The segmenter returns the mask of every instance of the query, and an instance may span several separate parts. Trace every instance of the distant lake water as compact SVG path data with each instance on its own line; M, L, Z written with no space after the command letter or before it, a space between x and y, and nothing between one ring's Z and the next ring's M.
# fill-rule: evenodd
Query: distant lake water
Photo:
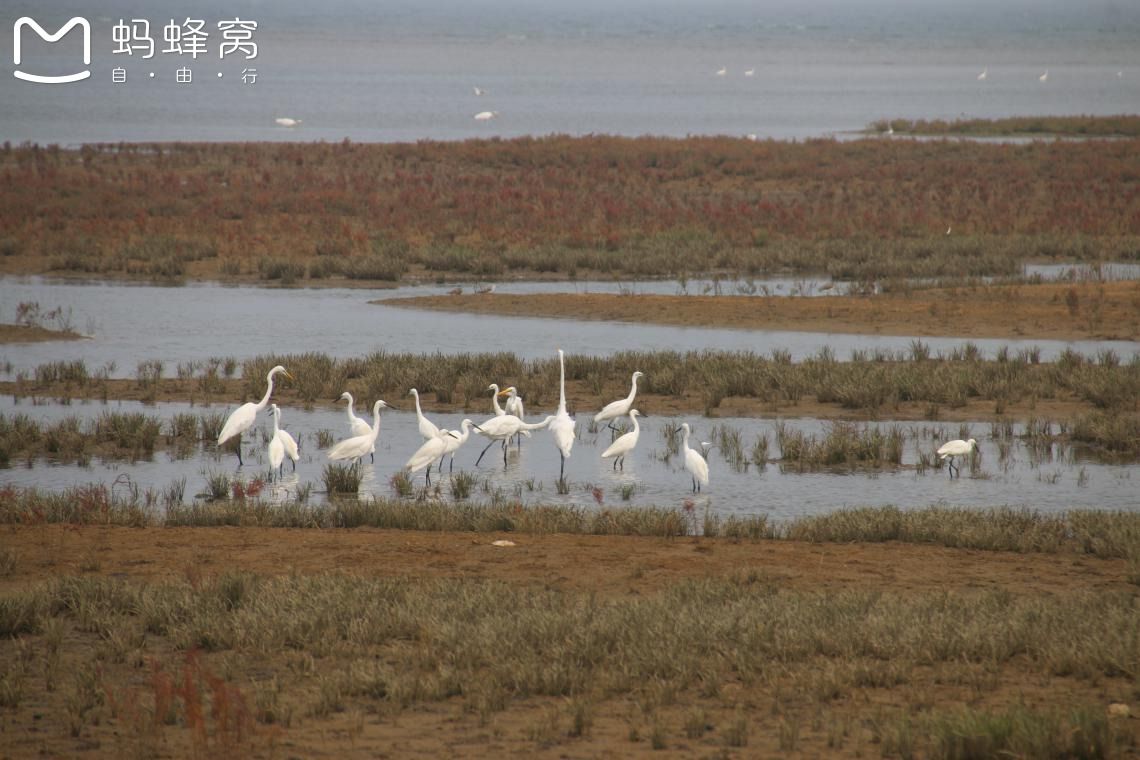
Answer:
M173 2L48 0L16 3L0 14L4 29L26 12L54 31L73 14L88 17L92 27L91 78L69 85L32 84L12 78L9 54L0 81L0 141L75 144L98 141L411 141L560 134L722 135L793 139L849 134L880 118L940 118L1135 112L1140 104L1140 7L1136 4L965 3L713 2L618 0L611 2L375 2L335 0L314 6L293 2ZM206 21L212 35L201 58L164 52L163 25L190 14ZM236 16L258 21L256 60L219 55L218 21ZM120 18L149 20L157 51L150 59L114 53L113 28ZM74 68L74 49L32 40L25 43L25 64L53 72ZM175 83L176 68L190 69L192 82ZM293 128L277 125L279 116L302 120ZM112 82L114 68L123 68L127 82ZM243 85L242 73L255 67L256 80ZM482 122L472 117L485 110L497 115Z

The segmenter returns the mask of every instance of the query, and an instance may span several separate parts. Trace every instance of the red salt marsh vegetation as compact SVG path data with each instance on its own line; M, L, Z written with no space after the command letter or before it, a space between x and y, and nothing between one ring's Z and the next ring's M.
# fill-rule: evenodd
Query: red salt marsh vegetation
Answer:
M963 141L812 140L796 143L716 138L555 137L410 144L221 144L89 145L77 150L38 146L3 146L0 155L0 272L218 279L278 282L390 282L411 277L436 279L523 276L682 276L702 272L817 272L839 278L952 277L1018 273L1024 261L1136 260L1140 231L1140 147L1136 139L991 144Z

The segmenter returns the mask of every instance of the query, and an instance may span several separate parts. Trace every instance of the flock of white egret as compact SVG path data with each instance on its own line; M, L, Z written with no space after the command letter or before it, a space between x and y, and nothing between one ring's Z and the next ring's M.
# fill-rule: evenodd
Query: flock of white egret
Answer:
M514 386L501 389L493 382L489 387L494 415L481 423L464 418L458 431L439 428L422 413L418 389L411 388L408 394L414 397L418 429L423 441L402 468L411 475L425 469L425 483L429 484L432 467L438 461L441 473L444 460L450 456L452 468L455 452L465 444L473 431L488 440L475 463L477 467L494 442L500 442L505 466L510 440L532 435L532 431L549 430L561 460L559 480L564 479L566 459L570 457L576 435L576 421L567 413L564 352L558 348L560 371L559 400L557 411L534 423L525 422L522 398ZM283 366L277 365L266 374L267 388L260 402L246 402L230 414L218 436L218 446L236 437L239 465L243 464L240 441L241 434L252 427L258 413L267 410L273 419L273 433L268 442L268 458L271 469L280 475L286 457L290 458L295 472L299 455L297 443L291 435L280 427L281 409L270 401L277 373L293 379ZM348 460L358 461L368 454L374 463L375 446L380 430L381 410L393 407L382 400L376 400L372 409L372 424L354 414L354 397L345 391L339 399L347 402L346 412L350 436L334 444L326 453L329 461ZM626 397L609 403L593 417L594 423L603 423L616 432L612 422L627 416L632 429L615 438L600 456L604 459L613 459L613 470L624 469L624 458L636 447L640 437L639 416L644 416L634 405L642 372L632 373L630 392ZM692 490L697 493L709 484L709 470L703 443L700 452L689 445L691 430L688 423L683 423L678 431L682 434L681 453L684 466L692 479ZM977 441L972 439L948 441L936 451L940 459L947 461L950 478L961 471L955 460L977 450ZM507 398L505 409L498 401L502 396Z
M503 450L504 466L507 462L507 450L512 439L531 436L534 431L547 430L550 434L561 459L559 479L564 479L566 459L570 457L576 436L576 420L567 412L564 352L559 348L560 378L558 407L555 413L533 423L526 422L522 397L514 386L501 389L494 383L490 384L493 416L480 423L465 418L457 431L440 428L423 415L418 389L412 388L408 393L414 398L418 429L424 443L408 458L403 469L410 474L425 470L425 482L430 484L431 467L438 461L441 472L444 460L450 456L453 467L455 452L466 443L473 431L488 440L475 463L477 467L494 442L499 442ZM281 409L270 401L277 373L293 379L283 366L277 365L266 376L267 388L260 402L246 402L230 414L217 439L219 445L237 437L238 464L242 464L240 435L252 426L258 413L267 410L272 415L274 427L268 446L268 457L271 469L280 474L286 456L292 461L294 470L299 456L296 441L280 427ZM381 399L373 404L371 424L355 414L353 396L345 391L339 399L347 402L346 413L350 436L335 443L327 452L328 460L359 460L368 454L374 462L375 446L381 423L381 410L393 407ZM606 423L612 430L614 420L627 416L633 429L617 437L601 455L603 459L613 459L613 469L624 468L624 458L636 447L640 434L638 419L641 414L634 406L642 371L632 373L630 394L607 405L593 417L595 423ZM709 483L708 465L703 453L689 447L690 428L687 423L682 426L684 466L691 476L694 491L698 491ZM505 408L498 400L506 397Z

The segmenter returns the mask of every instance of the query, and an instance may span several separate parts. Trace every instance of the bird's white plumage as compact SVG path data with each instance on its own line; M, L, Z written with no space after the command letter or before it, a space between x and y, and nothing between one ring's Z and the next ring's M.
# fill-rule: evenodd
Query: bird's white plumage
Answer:
M426 467L430 467L434 462L445 454L446 448L445 439L450 438L452 434L447 431L438 431L435 436L425 441L410 458L405 465L405 469L412 473L416 472Z
M977 75L977 80L982 81L986 80L988 76L988 68L987 68Z
M688 423L682 423L683 436L682 443L682 449L684 457L684 465L698 486L707 486L709 481L709 472L707 460L700 453L689 446L690 432L690 427Z
M967 441L959 439L950 441L942 445L937 451L939 458L944 459L951 457L963 456L968 454L977 447L976 440L972 438Z
M302 120L288 117L279 117L274 120L279 125L285 127L293 127L302 123Z
M341 394L340 399L348 402L346 412L348 419L350 436L354 437L359 436L368 435L371 431L371 425L364 419L356 415L354 411L354 400L352 395L347 391ZM374 454L375 449L374 444L368 452Z
M281 409L274 403L269 405L274 421L273 435L270 441L268 453L271 468L278 469L283 465L284 457L288 456L294 464L299 460L299 450L295 439L286 431L280 428Z
M435 438L438 434L440 429L423 415L420 402L419 394L417 389L413 388L408 392L415 397L415 407L419 432L425 441Z
M464 419L461 423L460 431L457 435L454 430L447 436L443 438L445 445L443 455L454 454L468 439L470 435L471 429L474 425L473 421L469 419Z
M492 399L493 411L496 416L502 416L506 414L499 401L499 396L506 394L506 391L500 391L499 386L493 383L488 386L488 390L493 391Z
M380 422L380 410L389 406L382 400L376 400L373 409L373 423L368 433L351 437L335 444L329 451L327 455L328 459L333 460L353 459L361 457L372 450L379 432Z
M488 121L493 119L498 116L498 111L483 111L474 115L474 119L478 121Z
M602 422L628 415L633 406L637 391L637 382L639 378L644 376L644 372L636 371L632 374L631 385L631 391L627 397L610 403L594 416L594 422Z
M634 429L619 437L602 453L601 458L608 458L613 457L622 458L632 450L637 444L639 437L639 426L637 420L640 413L637 409L633 409L628 413Z
M515 387L511 386L506 389L508 395L504 410L508 414L512 414L520 418L525 420L524 407L522 399Z
M267 388L265 394L258 403L248 402L240 406L228 417L219 434L217 440L219 446L227 440L244 432L250 428L256 419L257 414L264 410L267 406L274 387L273 377L280 372L292 380L292 376L280 364L271 369L267 375Z
M560 395L558 408L553 420L549 426L549 430L563 459L570 457L572 448L575 438L575 420L568 414L566 401L564 354L563 349L558 349L560 365Z

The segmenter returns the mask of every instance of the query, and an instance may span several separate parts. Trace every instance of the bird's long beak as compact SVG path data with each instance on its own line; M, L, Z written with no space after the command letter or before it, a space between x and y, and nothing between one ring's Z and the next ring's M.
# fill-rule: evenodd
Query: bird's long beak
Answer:
M478 425L473 424L472 427L476 430L480 432L483 432L483 429Z
M397 406L386 402L386 407L384 408L387 408L399 411L401 410L401 408Z
M506 389L501 391L496 395L501 396L509 395L509 389Z
M285 377L292 381L295 381L295 378L286 370L284 370L283 373Z
M455 432L449 431L448 430L448 435L458 440L459 436L454 433Z

